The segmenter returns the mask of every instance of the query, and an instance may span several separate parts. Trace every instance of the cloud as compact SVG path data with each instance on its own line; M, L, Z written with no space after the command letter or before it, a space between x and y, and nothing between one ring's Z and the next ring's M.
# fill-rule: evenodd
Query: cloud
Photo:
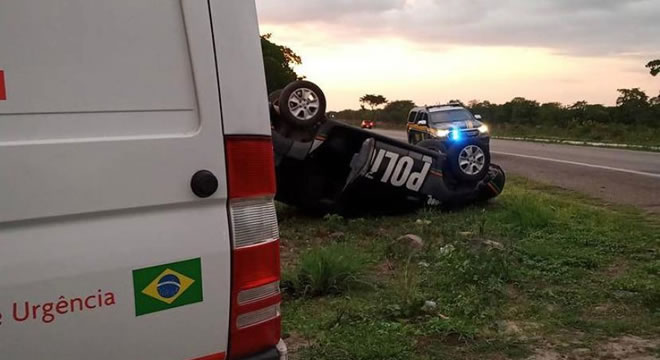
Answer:
M259 6L260 16L265 20L279 23L284 22L309 22L313 21L330 22L341 17L356 15L363 13L370 14L377 14L386 11L402 9L405 4L406 0L314 0L310 1L302 0L289 0L285 1L279 0L256 0Z
M656 0L420 0L290 0L286 2L279 0L257 0L261 22L269 24L299 24L314 25L320 31L347 36L351 34L376 38L381 37L400 37L423 44L456 44L535 47L549 48L561 53L576 55L623 55L660 56L660 1Z

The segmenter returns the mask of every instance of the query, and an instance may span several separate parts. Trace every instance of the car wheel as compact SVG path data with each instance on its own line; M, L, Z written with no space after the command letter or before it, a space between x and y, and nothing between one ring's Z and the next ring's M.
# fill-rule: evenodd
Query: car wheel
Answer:
M447 157L447 163L444 170L458 180L473 182L481 181L489 171L490 163L490 152L483 146L477 143L468 143L455 146L449 148L441 141L434 139L420 141L417 145L423 148L444 153Z
M487 173L488 173L490 165L490 152L483 146L476 143L468 143L466 144L461 144L449 149L448 154L449 162L452 169L456 176L460 179L468 181L478 181L484 178Z
M279 112L283 120L290 124L302 129L309 129L317 126L325 122L326 100L324 93L318 86L311 82L301 80L290 84L282 90L279 99Z

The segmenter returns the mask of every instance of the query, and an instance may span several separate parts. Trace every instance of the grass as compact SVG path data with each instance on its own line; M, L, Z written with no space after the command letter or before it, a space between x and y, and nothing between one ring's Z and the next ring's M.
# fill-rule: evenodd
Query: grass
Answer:
M350 246L342 244L334 244L327 247L314 248L301 255L299 263L290 271L284 273L283 282L285 291L295 296L309 297L342 294L354 287L360 285L359 278L365 267L364 258L358 250Z
M641 127L629 126L617 124L593 124L589 125L568 127L549 126L536 126L508 125L492 126L493 136L500 136L509 137L540 138L554 140L568 140L579 141L633 145L637 145L651 148L660 146L660 129L656 128Z
M562 354L576 347L588 347L624 334L656 338L660 332L660 228L656 220L629 208L604 207L596 201L577 194L514 178L501 198L489 205L450 212L423 210L407 216L348 220L331 215L323 219L310 218L285 205L279 209L285 282L294 289L286 295L283 307L285 333L295 339L293 359L484 359L525 358L539 348L551 346ZM423 250L405 250L397 239L404 234L417 234L425 240ZM435 307L424 306L428 302L434 303Z

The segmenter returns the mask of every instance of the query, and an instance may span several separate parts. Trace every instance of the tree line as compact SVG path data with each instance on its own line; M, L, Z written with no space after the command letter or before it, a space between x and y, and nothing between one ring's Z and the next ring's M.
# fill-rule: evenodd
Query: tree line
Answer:
M619 95L616 106L608 106L597 104L590 104L585 101L580 101L570 105L565 105L556 102L542 103L522 97L517 97L503 104L497 104L486 101L472 100L464 105L470 109L473 113L482 115L485 120L495 125L500 124L546 125L565 126L578 124L585 125L590 123L636 125L652 127L660 127L660 96L651 98L643 91L638 88L631 89L619 89ZM416 104L410 100L398 100L387 103L383 109L367 109L363 107L358 110L345 110L329 114L339 119L354 120L374 119L378 122L393 124L401 124L405 123L408 113Z
M650 96L638 88L618 90L619 94L615 106L608 106L581 101L567 105L555 102L543 103L522 97L517 97L503 104L497 104L486 101L471 100L466 105L473 113L481 115L492 126L541 126L566 128L592 126L631 126L660 129L660 96ZM339 119L354 121L369 120L400 127L405 124L409 112L416 104L411 100L402 100L388 101L383 95L368 94L360 98L361 108L357 110L349 109L337 112L330 112L329 116ZM268 88L269 92L282 88L290 82L302 78L294 71L294 66L302 63L302 58L289 48L272 42L270 33L261 37ZM652 76L660 75L660 60L652 60L646 66Z
M563 127L578 126L597 124L610 124L631 125L656 128L660 128L660 94L655 97L651 97L638 87L630 89L618 89L619 95L616 102L616 106L608 106L580 101L570 105L566 105L556 102L542 103L522 97L517 97L503 104L497 104L486 101L472 100L465 104L474 114L479 114L487 121L495 126L504 124L533 126L540 125ZM402 125L406 121L408 112L416 105L412 100L399 100L388 102L383 96L369 94L361 98L360 102L369 106L368 110L364 105L358 110L344 110L330 114L339 119L352 120L375 119L377 122ZM660 60L655 60L646 64L652 76L660 75ZM377 108L382 105L386 106L381 109Z

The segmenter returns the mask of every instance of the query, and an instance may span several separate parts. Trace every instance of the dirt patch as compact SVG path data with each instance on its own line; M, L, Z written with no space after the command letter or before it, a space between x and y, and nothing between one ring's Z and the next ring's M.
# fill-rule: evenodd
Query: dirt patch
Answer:
M597 357L602 359L631 360L658 360L657 352L660 348L660 339L649 340L634 336L624 336L613 339L604 344L601 345L596 348Z
M313 342L307 339L300 334L296 332L291 332L284 340L287 346L288 352L289 354L294 355L304 349L313 346L314 344Z
M563 360L568 359L568 357L564 355L562 355L555 351L550 349L544 349L540 350L537 350L535 354L528 358L528 360Z
M431 345L440 343L445 345L452 346L461 346L467 344L468 340L458 334L449 334L442 336L422 336L417 338L417 348L424 349Z
M395 271L395 265L392 261L388 260L387 260L377 266L376 267L376 271L379 276L381 276L388 277L393 275Z
M532 339L537 337L540 329L541 329L541 325L537 323L532 322L528 322L505 320L496 322L497 331L499 334L509 338L515 338L521 340L527 340Z
M299 251L295 248L291 242L285 239L280 239L280 251L281 263L284 267L289 266L295 264L296 260L297 260L299 255Z
M660 359L657 354L660 349L660 339L651 340L633 336L625 336L614 338L590 347L579 342L572 342L571 346L563 347L562 348L547 344L543 348L539 349L530 357L526 360L598 360L602 359L607 360L656 360Z
M614 279L618 278L623 275L628 271L629 267L628 263L623 262L619 262L611 265L605 270L605 275L610 278Z

